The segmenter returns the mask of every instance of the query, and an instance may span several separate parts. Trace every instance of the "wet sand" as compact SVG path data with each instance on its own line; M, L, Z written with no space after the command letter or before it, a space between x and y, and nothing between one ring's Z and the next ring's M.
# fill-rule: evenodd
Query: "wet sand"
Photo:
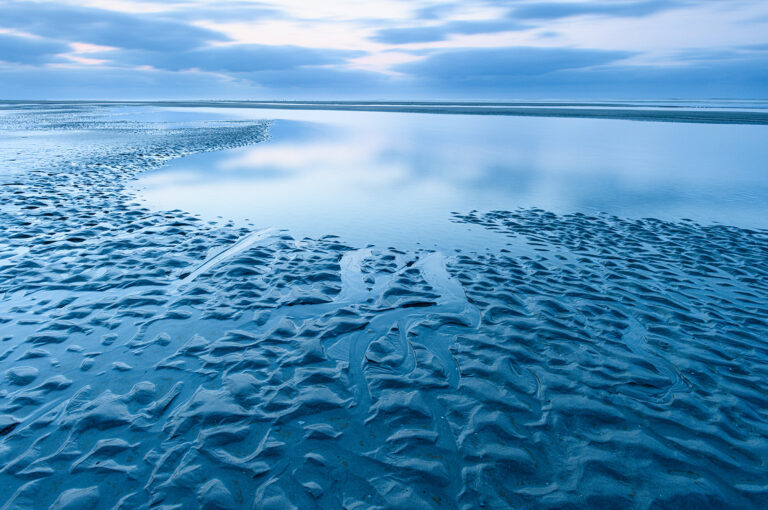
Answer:
M106 106L122 105L214 108L244 108L290 110L326 110L473 115L499 115L533 117L589 118L661 122L723 124L768 125L768 110L765 104L759 102L757 107L749 105L727 106L717 103L697 105L631 102L508 102L492 103L458 102L421 103L417 102L313 101L143 101L127 102L108 101L97 103ZM21 104L28 105L45 104L58 105L63 103L54 101L42 102L0 101L10 107L17 107Z
M0 505L4 508L174 508L466 508L491 507L760 508L766 502L768 439L768 349L768 230L599 215L559 215L539 209L457 212L451 219L523 243L527 250L441 251L353 245L333 235L296 240L287 232L203 220L182 211L153 211L136 204L129 185L136 176L184 155L262 142L268 134L269 122L200 121L191 125L111 120L97 106L73 105L10 113L0 118L0 131L44 132L52 137L27 148L26 158L4 156L17 170L0 174L0 295Z

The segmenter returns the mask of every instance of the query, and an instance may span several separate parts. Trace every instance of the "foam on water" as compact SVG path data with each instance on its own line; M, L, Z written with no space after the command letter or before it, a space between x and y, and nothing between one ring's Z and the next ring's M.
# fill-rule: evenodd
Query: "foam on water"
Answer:
M83 105L14 111L0 118L0 129L8 133L45 132L19 156L5 147L0 185L0 294L0 508L505 508L509 507L762 508L768 501L768 347L768 231L603 215L560 215L538 209L455 213L451 220L509 241L479 253L355 245L332 235L295 239L287 232L202 220L184 211L155 211L137 205L129 186L132 178L179 156L261 142L267 136L268 122L211 120L123 121L112 110Z

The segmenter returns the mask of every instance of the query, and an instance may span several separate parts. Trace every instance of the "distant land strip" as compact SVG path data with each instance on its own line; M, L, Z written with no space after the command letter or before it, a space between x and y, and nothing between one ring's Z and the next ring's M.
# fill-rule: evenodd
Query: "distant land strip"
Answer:
M647 102L632 103L628 102L529 102L478 103L474 102L420 102L398 101L376 102L352 101L202 101L0 101L0 105L16 106L25 105L61 105L76 104L121 105L141 105L173 107L202 107L307 110L329 110L444 114L579 118L719 124L768 125L768 110L762 102L758 108L741 105L716 104L709 106L694 106Z

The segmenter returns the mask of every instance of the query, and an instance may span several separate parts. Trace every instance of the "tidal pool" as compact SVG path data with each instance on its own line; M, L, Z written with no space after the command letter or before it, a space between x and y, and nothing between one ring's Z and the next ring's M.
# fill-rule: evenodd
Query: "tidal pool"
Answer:
M596 119L579 119L368 112L213 109L205 111L248 119L272 119L271 138L262 144L181 158L138 178L139 195L154 209L182 209L212 219L219 217L286 229L297 237L335 234L357 243L402 244L449 248L479 246L496 240L475 229L451 223L451 213L536 207L558 213L603 213L632 218L689 219L706 224L717 223L758 228L768 226L768 175L764 166L768 158L768 126L685 124Z

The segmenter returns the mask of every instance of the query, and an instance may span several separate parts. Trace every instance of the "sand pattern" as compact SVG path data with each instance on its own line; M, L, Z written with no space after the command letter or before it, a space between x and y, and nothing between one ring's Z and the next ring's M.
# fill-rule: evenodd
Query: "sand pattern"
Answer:
M13 171L0 171L0 296L0 508L404 508L760 508L768 504L768 232L729 227L581 215L559 216L541 210L456 214L454 221L477 224L515 239L508 249L472 253L399 250L395 247L352 246L332 234L318 239L296 239L265 224L239 228L230 223L208 223L181 211L153 212L136 204L126 186L133 177L178 156L260 142L268 135L268 122L141 123L109 119L109 109L79 106L20 109L0 117L0 131L44 133L47 141L2 159Z

